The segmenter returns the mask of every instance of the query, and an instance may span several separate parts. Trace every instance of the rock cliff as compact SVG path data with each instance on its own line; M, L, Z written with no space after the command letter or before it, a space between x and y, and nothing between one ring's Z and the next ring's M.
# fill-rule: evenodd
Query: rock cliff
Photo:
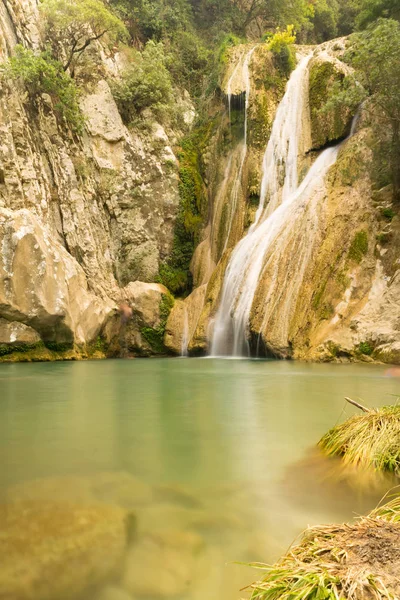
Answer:
M108 321L115 320L116 309L121 302L141 303L140 299L124 288L134 281L144 282L140 288L156 279L161 262L167 258L171 250L179 201L177 162L173 149L182 133L164 129L149 113L146 131L125 127L107 82L118 77L124 56L109 53L99 45L93 52L97 63L96 75L80 92L80 106L85 119L84 135L73 134L56 119L52 98L44 93L33 106L23 88L2 78L0 94L0 237L2 248L2 263L0 269L0 314L3 324L0 330L1 355L8 356L16 343L22 351L29 330L29 344L80 346L78 354L109 330ZM1 0L0 5L0 62L4 64L17 44L37 50L42 46L37 0ZM195 113L187 96L179 100L184 119L189 127ZM142 327L157 325L159 300L157 296L153 309L147 313L148 320Z

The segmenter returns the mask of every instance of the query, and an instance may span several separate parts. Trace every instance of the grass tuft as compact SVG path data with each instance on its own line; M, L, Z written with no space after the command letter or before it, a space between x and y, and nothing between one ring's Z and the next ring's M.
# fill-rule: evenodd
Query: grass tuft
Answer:
M400 552L398 546L398 540L400 536L400 496L396 496L391 502L376 509L366 517L359 518L354 523L310 528L305 532L299 545L292 547L288 554L274 565L252 565L265 571L265 577L251 586L251 600L356 600L367 599L386 600L398 598L400 591L399 577L392 575L400 570Z
M340 456L344 463L365 468L372 468L379 471L387 471L400 476L400 405L382 407L380 410L371 410L361 415L356 415L330 430L319 442L320 448L329 456Z

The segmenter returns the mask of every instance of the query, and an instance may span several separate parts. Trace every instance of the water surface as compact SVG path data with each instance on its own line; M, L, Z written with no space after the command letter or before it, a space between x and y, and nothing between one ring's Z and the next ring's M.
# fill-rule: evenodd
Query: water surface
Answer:
M384 377L385 367L373 365L317 365L288 362L199 359L153 359L39 364L0 365L0 490L44 489L58 501L65 481L65 495L71 495L71 476L77 483L115 475L105 500L133 510L138 518L138 536L156 536L164 531L197 535L203 544L188 575L183 600L209 598L232 600L241 596L238 589L258 575L232 561L273 561L284 551L295 536L308 525L347 519L372 508L388 484L371 488L356 478L345 479L335 461L324 459L312 450L319 438L331 427L356 411L344 402L345 396L361 399L366 405L377 406L394 402L400 388L400 381ZM125 490L122 498L118 481L128 474L146 494L137 494L132 483L132 498ZM46 485L29 483L37 479L46 479ZM141 591L140 585L133 598L142 600Z

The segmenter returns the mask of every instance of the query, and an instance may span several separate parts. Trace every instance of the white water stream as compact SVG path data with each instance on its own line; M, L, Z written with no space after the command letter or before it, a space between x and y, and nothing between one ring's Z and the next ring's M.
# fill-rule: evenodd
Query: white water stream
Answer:
M239 166L232 187L230 197L228 226L223 251L225 251L228 245L232 229L234 218L237 210L239 198L242 186L242 176L247 154L248 111L251 87L249 67L252 55L256 47L253 47L246 55L243 61L241 77L245 87L245 104L244 127L244 137L239 158ZM232 74L227 86L229 113L229 121L231 119L232 83L237 76L237 72L240 64L239 62Z
M238 243L233 252L225 274L220 305L214 323L211 348L212 356L249 356L250 350L248 338L250 313L260 280L268 268L269 288L264 301L266 306L263 326L267 324L270 311L282 295L282 289L291 292L284 297L284 302L279 307L283 329L287 328L293 304L296 300L310 256L312 245L309 238L315 230L318 223L318 203L323 193L325 176L336 160L339 146L326 149L317 159L302 183L298 185L298 159L303 132L303 120L305 101L308 90L308 65L311 55L302 59L290 78L285 95L278 108L271 135L264 157L260 202L255 221L244 238ZM296 236L300 238L297 248L296 267L293 272L278 280L278 272L286 250ZM298 231L299 225L304 225L304 230Z
M184 305L184 316L183 331L181 349L181 356L183 357L187 357L188 355L189 333L189 320L187 307L188 306Z

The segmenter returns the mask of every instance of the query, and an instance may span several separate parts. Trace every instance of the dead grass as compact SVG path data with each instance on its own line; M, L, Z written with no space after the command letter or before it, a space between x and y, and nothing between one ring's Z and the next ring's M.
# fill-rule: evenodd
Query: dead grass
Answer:
M373 468L379 471L387 471L400 476L400 406L386 406L379 410L370 410L369 412L354 416L343 423L330 430L319 442L320 447L328 456L338 456L342 457L344 464L359 466L366 468Z
M288 554L273 566L254 565L266 572L263 580L251 585L251 600L358 600L377 599L398 600L400 596L400 495L390 502L376 509L366 517L359 518L354 523L310 528L305 532L299 545L292 547Z

